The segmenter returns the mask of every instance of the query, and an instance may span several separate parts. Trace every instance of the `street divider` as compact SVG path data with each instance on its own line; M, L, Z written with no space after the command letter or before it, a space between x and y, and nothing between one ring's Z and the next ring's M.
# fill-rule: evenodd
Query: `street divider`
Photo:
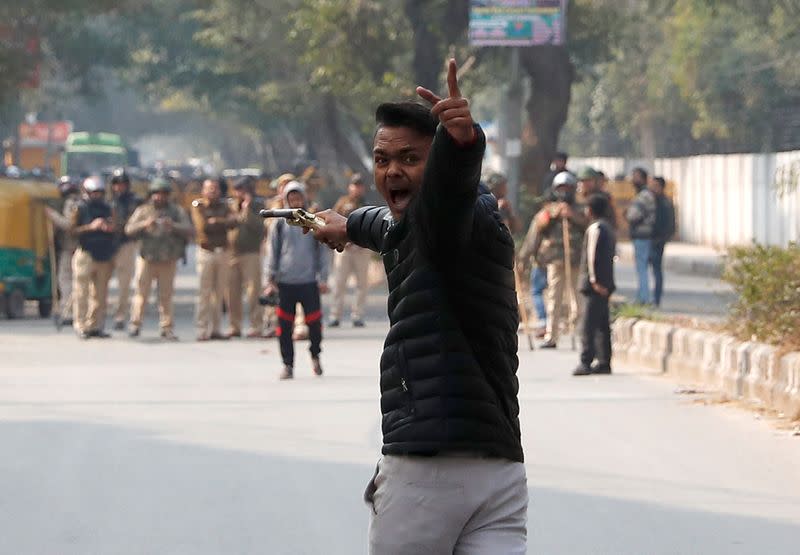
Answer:
M776 410L792 420L800 419L800 352L782 353L777 347L755 342L741 341L729 335L681 327L666 323L630 318L617 318L613 324L614 358L617 363L671 375L680 380L702 385L719 392L731 399L741 400L762 407Z

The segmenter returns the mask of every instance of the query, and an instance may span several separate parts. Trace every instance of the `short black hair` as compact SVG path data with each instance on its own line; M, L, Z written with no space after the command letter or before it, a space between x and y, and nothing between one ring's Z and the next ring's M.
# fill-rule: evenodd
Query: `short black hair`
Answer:
M435 135L438 124L437 119L432 116L429 108L418 103L410 101L384 103L378 106L375 116L377 126L376 130L384 126L393 127L405 127L410 128L425 136L432 137Z
M557 151L553 158L555 160L562 160L566 162L568 159L568 155L566 152L562 151Z
M593 215L597 217L603 216L607 211L609 206L609 202L606 196L602 194L593 194L588 198L587 203Z
M666 182L664 178L660 176L658 176L653 178L654 183L658 184L662 189L667 187L666 186Z
M644 179L647 179L648 175L648 171L641 167L636 167L632 169L632 174L637 172L641 174Z

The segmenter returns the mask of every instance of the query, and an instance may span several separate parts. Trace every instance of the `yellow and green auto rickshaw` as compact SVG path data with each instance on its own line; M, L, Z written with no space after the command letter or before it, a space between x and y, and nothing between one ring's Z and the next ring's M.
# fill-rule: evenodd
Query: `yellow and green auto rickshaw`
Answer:
M50 183L5 180L0 180L0 314L12 318L20 318L24 316L25 300L34 300L38 302L39 315L47 318L52 310L53 292L51 278L51 268L52 238L45 210L45 203L58 199L57 189Z

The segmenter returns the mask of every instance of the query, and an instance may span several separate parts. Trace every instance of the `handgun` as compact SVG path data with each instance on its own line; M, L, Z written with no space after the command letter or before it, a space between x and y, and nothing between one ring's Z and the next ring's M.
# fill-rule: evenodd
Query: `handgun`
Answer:
M264 218L285 218L288 224L309 229L318 229L325 226L325 222L314 214L300 208L294 209L268 209L260 211L260 215Z

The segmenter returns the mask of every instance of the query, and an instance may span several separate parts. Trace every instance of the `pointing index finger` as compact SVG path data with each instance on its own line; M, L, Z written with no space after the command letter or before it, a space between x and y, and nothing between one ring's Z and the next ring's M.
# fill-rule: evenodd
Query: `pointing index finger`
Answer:
M432 106L443 100L431 91L423 87L417 87L416 91L419 96L430 103Z
M457 72L457 66L455 58L451 58L449 62L447 81L448 83L448 93L451 98L460 98L461 96L460 90L458 85Z

